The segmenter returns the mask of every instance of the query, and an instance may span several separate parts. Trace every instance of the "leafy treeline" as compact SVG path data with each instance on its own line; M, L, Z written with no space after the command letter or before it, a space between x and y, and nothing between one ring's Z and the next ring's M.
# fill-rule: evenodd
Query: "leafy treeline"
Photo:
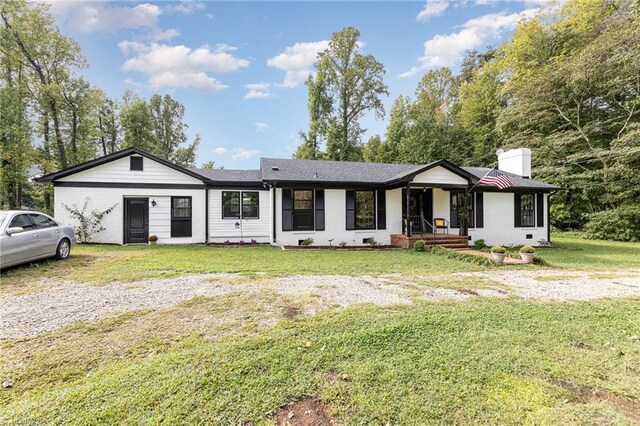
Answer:
M29 169L35 166L44 174L111 153L125 147L136 146L182 165L194 165L199 138L188 144L184 119L184 106L167 95L154 94L148 101L128 92L120 99L108 98L104 92L77 74L88 65L76 41L61 34L57 28L46 4L38 2L28 3L23 0L8 0L0 3L0 155L2 163L0 178L2 183L0 208L18 208L25 204L51 212L52 192L50 186L29 183Z
M586 228L593 236L629 240L640 240L640 3L636 0L569 0L561 8L549 9L532 19L521 22L508 42L485 53L468 52L457 75L448 68L430 70L422 78L412 98L401 96L394 101L384 139L376 135L363 144L359 133L350 133L346 144L351 150L350 159L380 162L425 163L442 158L467 166L491 166L497 163L495 152L498 148L528 147L533 150L533 177L557 184L563 188L552 196L552 224L561 228ZM311 126L295 156L305 158L347 159L336 155L330 147L337 108L343 101L335 96L326 96L327 77L322 62L325 54L319 56L316 76L308 80ZM386 94L386 87L382 86L369 90L370 97ZM320 151L324 141L327 150ZM381 108L369 107L380 113ZM384 71L378 67L378 76ZM353 71L356 76L365 73Z

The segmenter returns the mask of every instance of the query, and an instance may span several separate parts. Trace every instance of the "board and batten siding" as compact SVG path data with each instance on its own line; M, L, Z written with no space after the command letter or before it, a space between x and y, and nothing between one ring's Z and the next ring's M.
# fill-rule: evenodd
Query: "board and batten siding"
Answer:
M374 238L378 242L384 245L390 245L390 234L400 234L402 230L402 189L386 190L386 229L362 230L346 230L346 195L344 189L324 189L324 196L325 229L321 231L282 231L282 189L278 188L276 192L276 240L275 245L298 245L299 241L308 238L313 238L313 245L328 246L330 238L332 246L337 246L341 241L345 241L348 246L359 246L366 245L363 239Z
M209 242L215 243L234 242L238 242L242 240L248 243L253 239L260 243L266 243L270 242L271 227L271 200L269 190L243 189L232 188L234 189L215 189L209 190ZM259 219L254 219L222 219L222 192L226 191L259 192ZM235 222L242 224L242 227L235 228Z
M130 170L130 156L127 156L62 178L57 180L61 182L69 182L134 183L177 184L202 184L202 181L186 174L180 172L143 156L143 171Z
M88 211L95 210L103 211L116 204L112 212L104 216L102 224L106 229L96 234L91 238L91 242L102 243L122 244L124 235L124 198L149 198L149 235L158 235L158 244L174 244L205 243L205 189L199 190L132 188L92 188L62 187L56 186L54 190L55 208L54 217L69 225L78 226L75 220L69 214L63 205L77 205L80 209L88 197ZM171 218L170 201L172 196L192 196L192 237L178 238L171 238ZM155 208L150 204L153 199L157 202Z

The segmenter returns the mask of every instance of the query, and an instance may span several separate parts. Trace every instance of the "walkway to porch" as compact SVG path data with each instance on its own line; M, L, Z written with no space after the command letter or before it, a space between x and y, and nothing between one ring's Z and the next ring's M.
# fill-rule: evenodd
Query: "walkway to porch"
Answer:
M424 240L427 246L441 246L441 247L458 249L463 248L468 248L468 237L452 234L417 233L415 233L409 237L404 234L391 234L391 245L396 247L405 248L412 248L415 242L419 240Z

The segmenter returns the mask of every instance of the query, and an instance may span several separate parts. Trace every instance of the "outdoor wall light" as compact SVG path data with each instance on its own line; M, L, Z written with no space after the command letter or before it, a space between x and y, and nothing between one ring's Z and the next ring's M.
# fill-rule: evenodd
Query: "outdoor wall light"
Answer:
M234 226L235 226L236 229L239 229L240 225L240 224L239 222L235 222Z
M157 204L155 200L156 199L152 199L151 203L152 207L155 207Z

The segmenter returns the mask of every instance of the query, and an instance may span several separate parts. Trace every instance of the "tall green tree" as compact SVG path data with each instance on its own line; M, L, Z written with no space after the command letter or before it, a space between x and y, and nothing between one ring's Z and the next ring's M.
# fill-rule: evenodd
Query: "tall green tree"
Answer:
M27 173L32 161L31 136L31 129L26 109L26 102L19 92L19 88L13 87L0 87L0 201L0 208L19 209L22 205L22 189L28 178Z
M74 71L86 67L86 62L76 41L61 34L56 26L46 3L29 3L24 0L7 0L0 3L0 17L2 21L1 38L7 42L2 44L9 50L17 50L27 76L30 91L40 112L44 117L46 137L49 138L49 122L53 127L53 137L56 149L56 160L61 167L67 167L69 163L62 129L61 106L61 86L68 81Z
M137 147L152 153L156 151L157 142L154 124L154 119L148 104L145 100L134 95L128 91L123 98L123 106L120 113L120 121L123 133L123 147Z
M101 148L101 154L106 155L118 151L122 144L120 120L120 105L118 101L114 99L110 99L103 95L100 104L98 114L98 136Z
M500 79L500 71L494 62L485 61L481 66L470 70L467 80L462 82L459 93L459 106L456 119L469 135L472 140L473 148L472 158L475 165L479 166L496 164L496 150L503 145L503 139L497 127L497 120L506 105L502 97L503 84Z
M308 93L308 101L307 106L309 114L309 128L307 132L301 131L299 134L302 142L294 154L294 158L305 159L319 159L322 155L321 149L326 140L328 122L332 108L331 99L328 97L326 81L322 70L318 70L315 75L309 75L305 83Z
M371 55L360 54L359 43L360 32L352 27L347 27L334 33L327 49L318 55L317 70L323 75L326 82L326 93L332 104L331 115L327 120L326 131L327 137L326 158L334 160L358 160L362 158L361 136L364 131L358 122L366 112L373 111L379 119L384 117L385 112L381 97L389 94L388 89L383 80L385 72L384 66Z
M508 77L504 90L507 102L500 115L498 124L508 146L524 145L532 147L537 176L558 184L564 189L554 197L554 224L564 227L585 225L591 215L603 211L615 211L628 205L636 205L640 196L640 144L638 140L640 118L640 15L637 3L630 1L575 0L567 2L553 19L542 17L519 25L511 41L499 51L500 72Z

